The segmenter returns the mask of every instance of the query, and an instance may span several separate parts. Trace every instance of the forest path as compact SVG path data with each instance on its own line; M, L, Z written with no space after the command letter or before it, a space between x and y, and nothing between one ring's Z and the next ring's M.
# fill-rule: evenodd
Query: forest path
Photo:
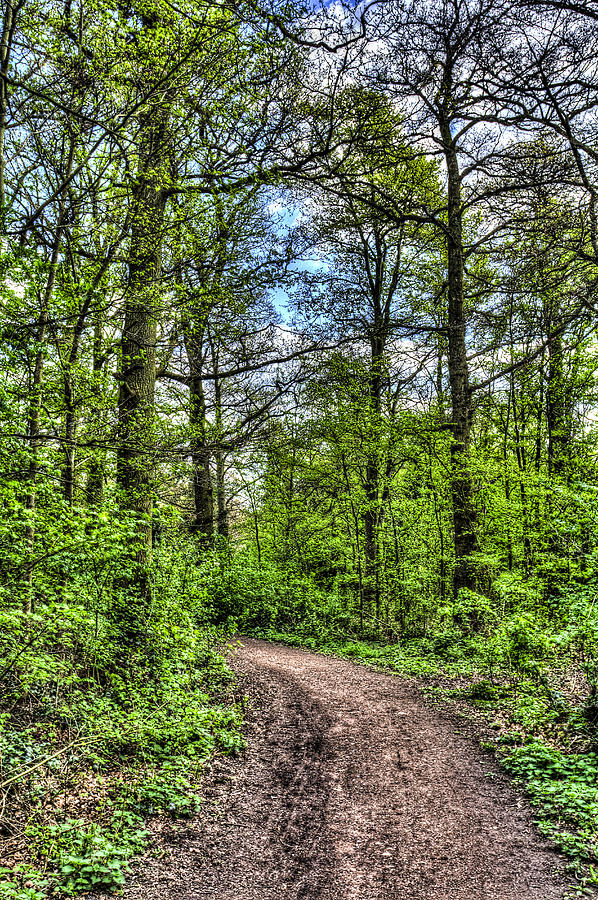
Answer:
M203 785L206 801L198 818L166 838L170 853L161 860L151 861L125 894L128 900L375 900L555 900L563 897L565 886L554 872L560 858L535 832L532 813L488 757L424 700L415 682L381 674L350 662L245 638L233 662L251 700L248 752L240 760L217 763Z

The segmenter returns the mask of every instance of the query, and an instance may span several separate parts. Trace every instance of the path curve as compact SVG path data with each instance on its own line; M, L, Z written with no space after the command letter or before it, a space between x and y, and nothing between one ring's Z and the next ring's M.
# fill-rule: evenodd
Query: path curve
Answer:
M245 638L233 663L252 702L246 755L236 762L219 762L205 781L206 801L199 819L166 838L170 852L164 859L152 861L124 895L131 900L380 900L562 900L566 887L556 874L559 857L536 832L531 811L490 759L426 702L414 682L381 674L349 662Z

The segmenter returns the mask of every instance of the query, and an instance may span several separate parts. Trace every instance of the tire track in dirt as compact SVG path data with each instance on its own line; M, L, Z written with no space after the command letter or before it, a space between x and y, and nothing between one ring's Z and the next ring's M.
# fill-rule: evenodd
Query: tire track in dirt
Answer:
M344 661L253 640L244 640L233 663L252 702L248 732L249 749L241 760L217 762L204 780L205 805L197 820L164 837L170 853L161 860L152 860L125 893L127 900L410 900L562 900L566 883L555 873L561 859L535 831L532 812L490 760L425 701L414 682L384 675Z

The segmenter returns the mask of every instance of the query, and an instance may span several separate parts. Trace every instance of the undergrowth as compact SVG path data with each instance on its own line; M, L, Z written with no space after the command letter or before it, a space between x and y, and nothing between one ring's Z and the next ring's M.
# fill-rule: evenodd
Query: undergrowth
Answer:
M91 891L120 891L133 860L152 843L146 820L156 816L192 816L199 804L198 782L204 765L213 753L230 754L242 749L243 698L236 697L234 679L223 654L226 633L209 622L209 585L219 567L218 559L206 554L202 566L195 565L197 550L180 546L171 551L165 540L153 558L153 602L144 615L136 641L129 640L121 625L128 598L118 587L116 565L107 573L104 556L101 566L74 567L64 579L64 563L36 598L34 611L24 611L20 604L5 605L0 614L0 900L42 900L49 897L75 897Z
M230 700L231 675L214 644L217 635L202 635L173 680L169 665L153 672L132 666L126 681L106 673L100 681L73 679L38 681L32 686L16 688L4 698L5 708L1 716L0 753L4 808L2 824L4 868L0 869L0 897L6 900L37 900L49 896L76 896L91 890L115 891L123 885L131 860L144 849L150 836L143 822L152 815L189 816L198 808L198 780L203 764L213 752L234 753L244 745L241 734L242 708ZM68 621L68 610L62 610L62 621Z

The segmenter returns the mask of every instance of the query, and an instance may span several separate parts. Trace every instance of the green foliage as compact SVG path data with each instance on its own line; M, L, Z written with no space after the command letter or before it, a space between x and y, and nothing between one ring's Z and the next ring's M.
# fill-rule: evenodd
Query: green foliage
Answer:
M539 812L541 830L558 846L561 851L572 858L573 865L584 884L598 885L598 753L567 753L533 740L523 746L507 751L502 763L509 772L524 783L532 802Z
M184 756L163 763L159 770L154 770L135 784L123 783L121 787L121 795L126 801L127 805L145 815L154 815L161 812L170 814L175 817L188 817L199 809L199 799L194 793L189 778L189 765Z
M57 892L67 896L75 896L86 891L97 890L112 891L123 886L130 858L144 849L149 834L142 826L142 819L128 811L116 812L107 826L96 823L86 824L82 820L70 819L60 823L43 827L29 826L27 832L33 852L51 867Z
M439 610L442 615L446 615L450 622L457 625L467 631L475 631L488 630L497 623L497 613L495 605L490 598L480 593L467 588L461 588L455 600Z
M36 603L31 613L13 602L0 606L0 676L3 704L0 714L0 752L3 782L11 783L3 801L20 824L30 865L7 868L0 882L0 895L8 900L35 900L54 891L72 897L91 890L114 891L123 885L130 859L144 849L147 839L142 817L159 813L187 817L199 807L197 784L203 765L212 753L236 753L244 747L241 707L229 698L233 679L219 647L227 638L212 624L219 582L223 577L223 559L216 553L199 559L194 541L181 538L181 520L163 517L161 539L150 566L156 601L144 613L137 643L123 648L118 609L128 596L121 584L125 545L134 532L130 518L108 505L79 521L72 515L69 549L54 556L36 580ZM52 808L46 801L66 790L72 798L68 806ZM76 799L84 784L89 785L85 799ZM68 814L72 804L86 816Z
M20 864L10 868L0 868L0 900L47 900L48 892L51 887L51 880L34 867L26 864Z
M213 621L229 630L264 632L271 628L280 628L299 632L308 635L319 629L330 630L349 625L349 618L336 598L320 588L306 575L284 571L271 561L258 565L254 554L246 550L225 559L216 555L209 569L204 569L205 576L204 589L209 604Z

